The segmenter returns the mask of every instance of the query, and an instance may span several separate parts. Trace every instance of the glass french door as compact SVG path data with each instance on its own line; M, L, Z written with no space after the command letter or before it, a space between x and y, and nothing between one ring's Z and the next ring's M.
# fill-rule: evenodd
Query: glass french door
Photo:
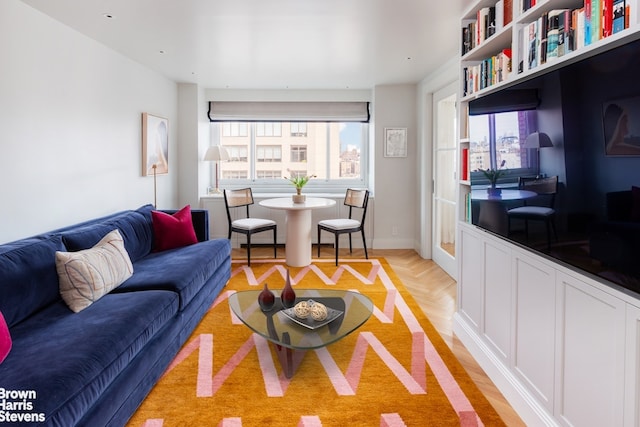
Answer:
M433 146L433 205L432 259L450 275L456 279L457 271L455 255L456 235L456 188L457 184L456 173L457 146L456 135L456 111L457 85L455 82L434 93L433 104L434 141Z

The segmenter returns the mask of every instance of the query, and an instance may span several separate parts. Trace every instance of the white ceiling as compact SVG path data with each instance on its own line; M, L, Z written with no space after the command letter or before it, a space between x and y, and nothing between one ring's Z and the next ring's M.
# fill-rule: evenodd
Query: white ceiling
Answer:
M177 82L196 83L207 88L268 89L365 89L384 84L416 83L459 52L459 20L466 0L157 0L21 0L36 9Z

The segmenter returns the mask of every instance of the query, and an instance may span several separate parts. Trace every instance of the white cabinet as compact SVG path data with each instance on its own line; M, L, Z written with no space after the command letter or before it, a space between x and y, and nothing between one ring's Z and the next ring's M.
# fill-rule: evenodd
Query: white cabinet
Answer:
M470 225L464 223L460 228L462 273L459 283L458 309L454 319L454 331L523 419L529 425L596 426L640 426L640 301L635 294L619 291Z
M559 299L558 312L562 315L558 320L557 380L558 392L556 404L556 413L564 426L621 426L623 421L624 387L625 305L624 301L591 286L580 280L565 274L558 273Z
M483 277L484 267L484 256L482 248L483 244L482 240L477 235L470 233L461 233L459 237L458 241L462 249L459 256L460 270L458 283L469 284L463 288L458 286L457 298L458 300L458 311L473 329L479 332L481 321L482 298L484 283Z
M525 254L516 252L512 255L514 272L513 276L514 300L514 326L515 330L512 366L517 376L549 411L553 411L555 341L556 295L554 271L548 266Z
M636 427L640 426L640 308L635 305L627 305L626 310L626 326L625 371L624 425L626 427Z
M507 308L512 306L510 250L499 241L491 241L484 242L484 251L486 263L486 268L484 276L484 313L483 332L488 343L493 349L496 355L506 362L510 353L511 337L511 311Z

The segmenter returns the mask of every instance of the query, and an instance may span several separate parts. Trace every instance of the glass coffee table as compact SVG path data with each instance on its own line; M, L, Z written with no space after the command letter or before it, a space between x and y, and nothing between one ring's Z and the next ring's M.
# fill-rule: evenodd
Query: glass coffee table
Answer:
M323 304L330 310L327 320L318 322L308 319L299 319L284 309L276 290L276 303L270 311L262 311L258 303L258 296L262 290L239 291L229 296L229 304L234 314L247 326L256 333L273 343L285 375L288 379L292 377L306 351L327 346L345 337L357 329L368 320L373 310L373 302L366 296L353 291L321 289L296 289L296 302L312 300Z

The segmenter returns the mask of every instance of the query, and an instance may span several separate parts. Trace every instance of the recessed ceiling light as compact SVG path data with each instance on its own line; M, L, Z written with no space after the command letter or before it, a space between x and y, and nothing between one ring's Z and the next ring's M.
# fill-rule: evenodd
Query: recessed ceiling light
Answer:
M108 19L115 19L115 15L108 13L103 13L102 16Z

